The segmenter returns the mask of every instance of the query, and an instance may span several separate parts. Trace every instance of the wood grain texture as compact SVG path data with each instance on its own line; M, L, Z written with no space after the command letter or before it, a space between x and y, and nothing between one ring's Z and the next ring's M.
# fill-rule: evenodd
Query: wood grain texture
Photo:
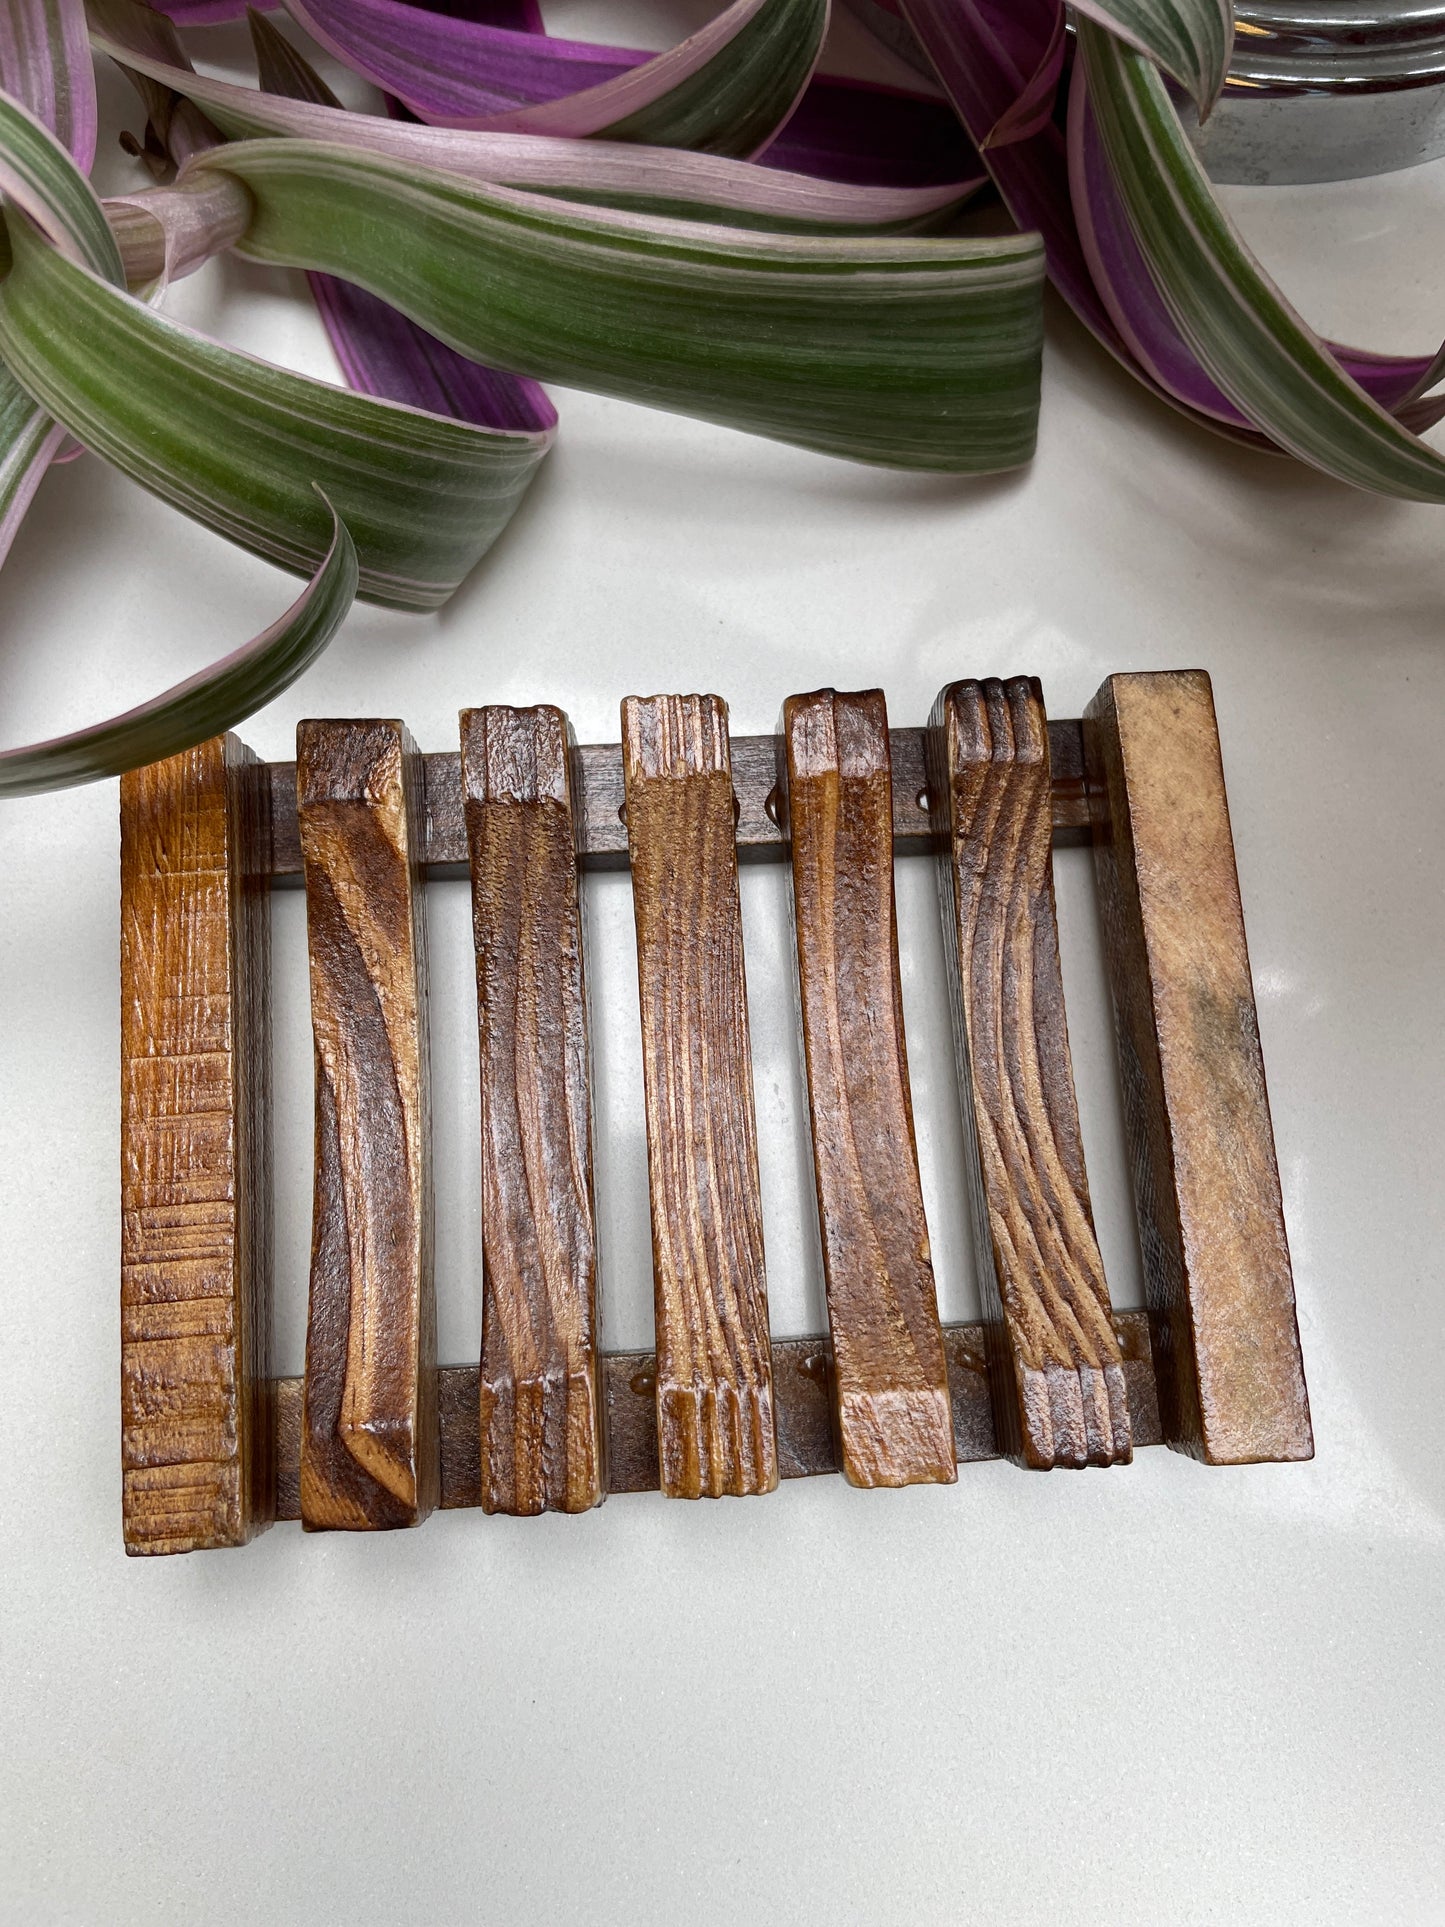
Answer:
M656 1397L663 1492L679 1498L767 1492L778 1482L759 1179L734 832L735 812L725 703L713 696L626 698L622 706L625 803L636 919L653 1244L657 1348Z
M1038 684L1024 678L958 682L941 692L930 726L930 793L945 844L939 875L974 1206L975 1238L998 1430L1006 1454L1035 1469L1114 1464L1132 1456L1127 1391L1093 1222L1079 1129L1060 974L1050 841L1049 738Z
M268 1380L270 1266L268 794L260 767L236 737L227 735L121 778L122 1332L123 1522L126 1551L159 1554L242 1544L271 1519L274 1503Z
M619 870L628 866L621 745L613 743L573 746L573 793L579 855L583 870ZM789 851L771 799L777 780L777 738L773 736L732 737L730 754L738 813L735 837L740 860L783 860ZM443 871L467 862L467 841L458 754L451 751L424 754L426 805L422 855L424 864ZM934 843L926 800L920 801L926 780L924 730L911 728L890 731L893 772L893 823L896 854L928 853ZM1084 782L1081 722L1075 719L1050 719L1054 845L1089 843L1089 817ZM274 874L300 875L302 864L296 812L294 763L267 764L272 790Z
M480 1498L484 1510L520 1514L589 1509L605 1495L598 1356L588 1040L583 945L566 719L558 709L489 707L461 713L461 767L470 855L480 1034L484 1284L479 1422Z
M796 946L817 1200L833 1358L833 1377L842 1468L849 1483L869 1487L955 1481L956 1469L948 1383L915 1144L902 1009L893 885L892 777L886 709L881 689L842 695L830 689L788 698L783 713Z
M310 1528L370 1529L416 1525L433 1509L438 1486L425 934L419 866L420 758L399 722L307 722L298 729L297 794L306 889L316 1092L315 1191L300 1484L303 1522Z
M1109 961L1162 1420L1169 1443L1211 1463L1308 1459L1314 1449L1281 1197L1211 686L1202 671L1113 676L1104 684L1084 719L1099 890Z
M776 1340L772 1349L779 1476L784 1480L833 1474L840 1470L832 1412L826 1335ZM601 1359L609 1493L657 1491L659 1482L654 1354L645 1352L604 1353ZM955 1452L959 1464L999 1458L987 1372L984 1332L980 1324L942 1326L950 1385ZM478 1441L478 1374L475 1365L440 1369L438 1403L442 1447L441 1508L470 1509L481 1506ZM1161 1444L1146 1313L1125 1311L1114 1316L1125 1371L1135 1447ZM276 1381L276 1517L291 1521L300 1517L299 1466L303 1381L293 1378Z

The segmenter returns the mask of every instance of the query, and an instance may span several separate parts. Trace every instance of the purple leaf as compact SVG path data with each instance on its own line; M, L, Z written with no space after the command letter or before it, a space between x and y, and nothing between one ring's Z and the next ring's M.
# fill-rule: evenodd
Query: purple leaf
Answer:
M1252 426L1210 379L1176 328L1133 235L1096 128L1082 65L1076 65L1070 85L1068 136L1070 180L1081 242L1098 290L1129 349L1158 386L1191 408L1240 429ZM1445 373L1445 346L1433 356L1390 356L1328 342L1324 344L1343 369L1382 406L1398 415Z
M27 107L59 140L84 172L88 173L94 158L97 134L97 111L93 65L88 40L83 0L7 0L0 8L0 89Z
M549 432L557 426L558 414L540 383L483 366L451 349L374 295L335 277L312 273L307 276L322 319L349 384L362 393L487 427Z
M475 18L470 5L443 13L395 0L305 0L293 10L320 42L424 122L567 134L594 133L636 105L621 96L621 85L647 67L654 73L628 83L640 98L650 97L660 81L655 53L557 39ZM813 77L784 129L759 156L767 165L860 185L974 184L983 178L978 157L947 103L917 93L836 78ZM586 92L591 96L585 116L581 102L564 125L553 116L527 113ZM613 90L606 97L590 92L603 86Z
M763 165L858 185L909 187L950 183L983 183L985 170L955 111L945 100L871 83L828 76L815 76L786 127L758 158Z
M1269 444L1215 386L1175 328L1133 238L1079 96L1083 77L1072 80L1068 140L1053 115L1024 138L997 145L997 129L1011 127L1020 100L1037 91L1062 10L1058 0L901 0L905 19L932 62L1016 222L1043 236L1051 279L1082 322L1142 383L1202 424L1256 447ZM1426 419L1430 406L1417 399L1445 370L1445 348L1435 357L1380 356L1330 345L1342 365L1385 408L1412 407L1411 427Z

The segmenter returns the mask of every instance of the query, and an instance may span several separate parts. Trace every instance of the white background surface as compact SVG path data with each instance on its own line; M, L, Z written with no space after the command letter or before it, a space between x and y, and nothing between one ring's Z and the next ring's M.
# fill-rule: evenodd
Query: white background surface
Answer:
M1109 670L1203 665L1215 677L1317 1434L1313 1465L1209 1471L1161 1449L1112 1474L1029 1476L1004 1465L962 1467L956 1488L868 1494L812 1479L761 1502L690 1506L627 1496L580 1520L438 1514L419 1534L311 1537L281 1525L242 1552L128 1562L119 1520L116 786L0 807L0 1734L0 1915L8 1922L156 1923L1439 1922L1442 1900L1442 1080L1443 522L1437 511L1370 499L1192 432L1149 400L1051 308L1040 453L1026 474L978 484L876 473L592 397L561 393L562 435L509 534L445 613L422 621L359 608L319 667L242 732L261 754L286 757L301 715L400 714L425 748L448 746L464 703L560 701L584 740L613 739L624 693L711 687L729 698L735 730L768 730L790 690L883 684L897 725L921 722L939 686L960 674L1038 673L1054 714L1075 714ZM295 588L88 459L49 475L0 583L0 736L16 743L116 711L206 662L267 622ZM1230 194L1248 234L1314 322L1377 348L1423 348L1445 323L1445 168L1352 186ZM750 870L743 883L775 1330L819 1328L782 872ZM622 878L592 891L606 1343L650 1342L650 1284L630 906ZM479 1323L474 1027L464 886L432 889L442 1357L476 1357ZM911 861L898 877L914 1082L944 1314L974 1312L931 879ZM1060 861L1065 966L1091 1176L1116 1303L1140 1302L1087 859ZM276 898L280 1369L300 1369L309 1212L309 1066L302 899ZM296 279L229 265L175 291L175 312L320 374L333 368ZM687 20L573 7L553 28L663 45Z

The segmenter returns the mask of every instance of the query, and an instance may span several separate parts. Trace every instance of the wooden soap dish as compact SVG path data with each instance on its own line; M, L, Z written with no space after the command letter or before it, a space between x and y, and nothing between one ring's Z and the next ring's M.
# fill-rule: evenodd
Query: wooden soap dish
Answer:
M123 1533L135 1554L238 1545L276 1516L343 1530L417 1525L436 1504L518 1514L589 1509L609 1491L757 1495L783 1479L839 1470L858 1486L954 1481L957 1463L1003 1455L1032 1468L1117 1464L1162 1441L1212 1464L1309 1458L1314 1448L1211 688L1202 672L1111 676L1082 721L1047 722L1037 681L961 681L944 690L927 728L890 732L881 691L790 697L778 736L729 740L726 705L713 695L626 699L620 745L577 747L556 708L464 711L459 753L421 755L397 721L304 721L295 764L264 764L228 735L122 780ZM636 916L656 1308L656 1355L599 1352L581 869L630 866ZM789 860L829 1335L774 1341L769 1330L737 871L738 858ZM423 879L464 864L472 885L480 1028L484 1309L480 1365L436 1368ZM893 857L927 854L938 866L985 1322L940 1325L914 1144L894 916ZM1110 968L1149 1312L1112 1313L1090 1211L1059 974L1051 847L1092 840ZM277 877L305 878L316 1066L315 1209L305 1379L270 1378L269 888Z

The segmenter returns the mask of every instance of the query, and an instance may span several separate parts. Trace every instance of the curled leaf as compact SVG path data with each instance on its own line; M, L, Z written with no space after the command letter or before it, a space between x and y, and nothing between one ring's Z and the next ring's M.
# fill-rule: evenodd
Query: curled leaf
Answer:
M1076 15L1089 20L1144 55L1179 83L1197 104L1201 121L1206 118L1223 88L1233 48L1234 12L1232 0L1072 0Z
M367 291L331 276L310 273L308 280L317 308L347 380L355 390L485 426L550 431L556 427L557 415L543 389L535 382L484 366L460 355ZM288 97L335 108L341 103L313 68L268 19L251 9L248 17L262 88ZM238 186L227 174L209 177Z
M1171 319L1209 377L1232 404L1283 448L1356 486L1407 499L1445 502L1445 460L1368 395L1295 311L1248 250L1217 200L1157 72L1147 60L1086 20L1079 23L1079 43L1099 132L1133 236Z
M1033 237L887 239L759 233L573 204L475 182L353 149L295 140L243 142L199 157L187 172L229 171L243 180L257 207L243 250L261 261L321 269L367 288L467 356L519 373L676 410L854 459L959 472L986 472L1026 460L1034 443L1041 336L1041 254ZM8 352L0 309L0 350Z
M322 45L429 121L575 138L590 135L745 156L764 146L791 114L815 66L827 25L829 0L737 0L677 48L569 89L559 98L537 98L537 68L553 65L558 43L406 5L404 0L293 0L292 12ZM584 68L597 49L564 45L567 57Z
M247 644L149 701L106 722L26 747L0 752L0 798L39 793L98 780L177 753L244 720L298 678L331 641L350 607L359 581L356 554L347 529L333 511L331 541L312 580L282 617Z

